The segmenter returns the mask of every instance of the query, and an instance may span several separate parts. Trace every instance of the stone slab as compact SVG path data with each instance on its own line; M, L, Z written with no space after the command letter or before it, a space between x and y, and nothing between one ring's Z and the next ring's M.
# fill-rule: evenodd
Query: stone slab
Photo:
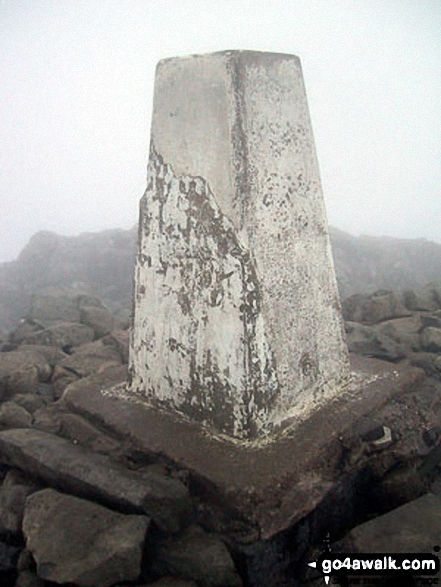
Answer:
M189 470L195 485L210 503L219 503L236 523L235 539L246 541L262 538L268 538L289 527L308 513L321 501L341 474L339 467L344 448L338 438L359 420L371 412L378 409L395 396L417 388L425 378L421 370L402 365L398 366L376 360L353 356L352 367L355 373L354 383L342 396L316 410L307 421L295 421L278 435L252 442L234 440L225 436L214 436L200 425L136 401L120 387L93 394L85 387L77 386L65 394L62 401L67 408L97 420L114 433L129 440L143 452L163 455Z
M175 533L186 523L192 512L192 507L185 486L177 480L152 473L142 475L130 470L102 455L93 453L62 438L39 430L25 429L14 429L0 433L0 462L21 469L55 487L78 496L98 501L107 506L134 513L146 513L163 529Z
M397 553L432 553L434 546L441 546L441 498L431 493L426 494L384 515L369 521L354 528L339 542L335 544L334 548L343 552Z

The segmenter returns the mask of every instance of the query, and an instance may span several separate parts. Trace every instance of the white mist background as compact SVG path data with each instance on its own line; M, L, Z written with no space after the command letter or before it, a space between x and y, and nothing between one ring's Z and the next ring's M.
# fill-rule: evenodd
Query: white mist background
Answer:
M229 49L249 49L299 54L301 58L320 165L329 223L351 233L441 240L441 1L433 0L191 0L0 0L0 261L13 260L35 231L48 230L68 235L117 227L129 228L137 222L139 200L145 188L155 64L164 57Z

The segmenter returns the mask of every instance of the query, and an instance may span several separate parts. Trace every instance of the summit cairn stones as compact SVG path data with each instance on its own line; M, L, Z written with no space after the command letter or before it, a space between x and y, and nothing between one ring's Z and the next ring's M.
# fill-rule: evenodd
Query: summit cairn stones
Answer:
M130 353L130 382L128 392L151 405L182 415L216 433L237 439L260 439L289 422L305 420L314 410L338 395L349 378L349 365L316 154L299 58L291 55L243 51L228 51L161 61L157 66L147 189L141 201L138 255L136 265L133 332Z

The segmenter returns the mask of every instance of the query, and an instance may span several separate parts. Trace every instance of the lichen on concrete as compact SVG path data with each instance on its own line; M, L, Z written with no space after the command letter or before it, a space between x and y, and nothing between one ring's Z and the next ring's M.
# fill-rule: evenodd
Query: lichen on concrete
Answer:
M248 439L271 433L293 418L304 418L318 406L338 395L349 378L349 361L331 252L319 172L299 58L294 56L243 51L226 52L160 61L157 68L147 189L141 203L139 254L136 266L133 334L130 363L132 392L161 407L176 411L222 434Z
M141 204L141 230L143 237L137 259L135 300L136 312L133 333L131 365L131 389L153 403L176 410L190 417L233 436L248 437L256 433L266 419L269 405L278 390L274 356L269 345L261 309L260 285L250 253L240 242L231 223L220 210L207 182L202 177L176 176L171 166L165 163L152 144L148 171L149 183Z

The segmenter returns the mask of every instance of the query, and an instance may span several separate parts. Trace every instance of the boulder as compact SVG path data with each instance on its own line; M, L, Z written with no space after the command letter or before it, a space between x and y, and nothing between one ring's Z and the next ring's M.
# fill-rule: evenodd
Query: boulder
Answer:
M45 587L44 581L39 578L34 572L27 570L20 572L15 583L15 587Z
M56 378L59 378L58 371L63 370L75 375L77 377L86 377L95 373L101 372L110 365L120 365L122 361L119 353L112 347L105 344L101 340L91 343L87 343L72 349L72 354L65 357L57 366L57 373Z
M402 345L387 334L382 332L378 326L370 326L354 322L346 322L345 324L347 343L350 351L357 354L395 362L405 357L405 351Z
M121 443L100 431L93 425L84 418L76 414L62 413L59 418L59 421L61 426L59 434L75 443L91 450L95 453L108 454L118 454L121 450Z
M38 394L26 393L28 394L18 394L14 395L14 402L23 408L32 415L38 410L46 406L48 401L45 398Z
M435 311L441 307L440 301L438 297L439 288L430 284L428 284L421 288L403 291L400 295L401 300L407 309L414 311L422 311L431 312Z
M95 338L100 338L111 332L113 330L115 322L114 318L107 308L103 307L89 306L82 306L80 310L80 322L90 327L94 330Z
M18 559L20 552L20 548L10 545L0 540L0 578L4 578L4 573L10 573L15 571Z
M441 379L441 357L438 353L422 352L415 353L409 353L407 357L407 361L411 364L415 366L423 369L427 376L436 378L437 379Z
M126 468L103 455L93 453L62 438L38 430L19 429L0 432L0 462L26 471L51 485L85 498L89 498L114 508L132 512L144 512L152 518L159 527L169 532L177 532L188 522L192 514L192 506L187 490L183 484L175 479L150 472L148 476Z
M27 318L22 318L15 329L11 331L9 338L10 342L14 345L20 345L27 337L45 328L40 324Z
M348 321L359 322L366 324L377 324L391 319L411 316L411 313L402 303L398 295L392 292L382 290L370 295L365 295L357 294L348 298L342 302L342 308L344 319Z
M183 533L166 542L164 546L160 549L154 565L160 573L195 580L200 587L241 587L242 583L230 554L224 543L217 537L203 531L200 527L192 526Z
M145 538L150 522L146 516L120 514L97 504L49 489L45 489L32 494L26 501L23 529L27 542L27 547L32 553L37 565L37 575L42 579L57 583L67 583L82 587L108 587L120 581L132 581L138 579L141 569L141 562Z
M71 323L57 323L46 328L28 335L24 340L28 344L46 345L53 346L63 349L68 349L85 343L90 342L94 339L94 333L93 329L83 324Z
M46 359L39 352L18 350L5 353L0 353L0 401L9 397L17 393L34 393L40 382L46 382L50 378L52 370Z
M417 316L412 316L410 317L398 318L386 321L377 326L377 331L382 335L394 341L403 348L406 352L411 351L417 351L421 349L421 340L420 331L422 327L421 319Z
M441 498L431 493L427 493L421 497L372 520L353 528L342 540L335 544L333 549L341 552L394 553L430 553L435 545L441 545Z
M426 327L422 333L422 345L424 349L430 352L438 353L441 352L441 328L430 327Z
M12 469L8 472L0 488L0 531L18 535L21 531L26 498L31 494L42 487L34 480L30 478L18 470Z
M0 405L0 429L19 428L26 428L32 426L32 416L28 411L13 401L7 401Z
M102 365L99 371L87 377L79 379L78 378L66 388L63 394L63 402L67 402L70 394L76 392L74 390L86 388L92 393L101 393L102 390L108 389L127 380L127 367L124 365L108 364L110 365Z
M32 320L47 326L54 323L58 322L81 323L80 315L83 307L93 307L100 308L104 307L101 301L97 298L67 287L55 288L57 287L48 288L36 293L31 296L29 318Z
M147 584L140 587L199 587L194 581L182 579L180 578L166 577L152 583Z
M53 393L55 399L60 399L65 389L72 383L73 383L81 377L69 369L64 368L60 365L56 365L54 369L52 376Z
M128 330L115 330L103 339L103 344L112 348L116 350L121 358L122 362L127 365L129 358L129 353L130 335Z
M43 345L22 344L19 349L20 351L33 352L43 357L48 364L53 367L62 361L67 356L60 348Z

